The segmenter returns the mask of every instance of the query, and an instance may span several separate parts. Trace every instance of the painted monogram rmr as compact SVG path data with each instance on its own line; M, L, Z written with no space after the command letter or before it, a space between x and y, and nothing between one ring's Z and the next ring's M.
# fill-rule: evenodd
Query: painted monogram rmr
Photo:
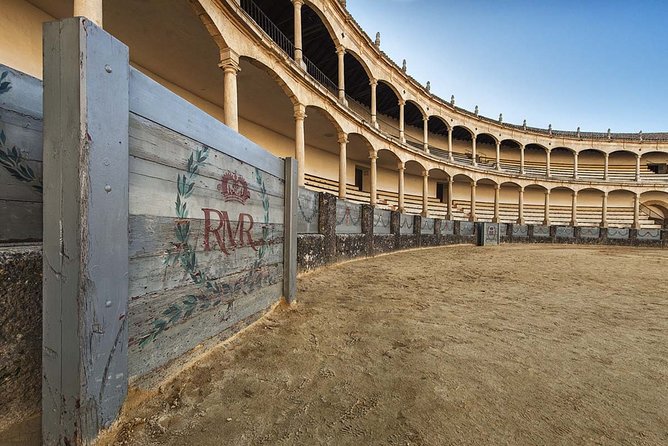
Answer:
M253 217L250 214L244 213L239 214L236 226L234 229L227 212L209 208L202 208L205 220L204 231L204 251L212 251L210 236L213 235L216 242L224 254L230 255L230 251L246 246L250 246L253 250L257 251L256 244L253 240L251 233L254 223ZM211 218L212 214L217 214L217 226L213 227Z

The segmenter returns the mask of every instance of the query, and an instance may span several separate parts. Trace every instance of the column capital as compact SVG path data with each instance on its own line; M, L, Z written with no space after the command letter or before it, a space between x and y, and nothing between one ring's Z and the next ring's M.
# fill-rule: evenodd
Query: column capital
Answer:
M378 82L378 80L374 78L369 80L369 85L372 86L377 86Z
M423 116L423 121L424 123L428 123L429 119L429 116Z
M344 132L340 132L342 133L339 133L337 141L341 144L347 144L348 142L348 135Z
M239 60L239 55L233 49L228 48L220 51L220 61L218 65L221 68L226 72L232 72L235 74L240 71Z
M398 105L401 106L405 106L406 102L406 100L400 98L398 101Z
M405 163L403 161L399 161L397 164L398 170L401 171L405 171Z
M577 197L578 193L578 191L573 191L572 193L572 197Z
M429 177L429 173L426 169L422 171L422 176L425 177Z
M545 195L549 196L551 193L552 192L548 189L546 189L544 193Z
M304 5L304 0L292 0L292 2L295 8L300 7Z
M495 190L500 191L501 185L499 184L495 184L494 186Z
M477 186L477 182L474 180L472 180L471 185L472 188L476 188Z
M369 159L372 160L376 160L378 158L378 154L377 153L375 150L370 150L369 153Z
M346 51L345 47L342 45L340 45L336 47L336 53L339 55L345 55Z
M294 106L294 116L296 120L304 120L307 116L305 112L306 107L302 104L299 103Z

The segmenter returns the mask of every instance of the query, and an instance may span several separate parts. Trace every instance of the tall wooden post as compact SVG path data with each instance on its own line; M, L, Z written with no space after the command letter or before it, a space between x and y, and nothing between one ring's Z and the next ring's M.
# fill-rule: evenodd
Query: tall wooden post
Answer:
M283 295L287 303L293 303L296 297L297 283L297 224L295 220L298 205L297 201L298 187L298 172L297 163L294 158L285 158L284 173L285 188L284 193L285 206L284 217L284 274Z
M128 345L127 310L128 304L128 177L129 65L128 48L87 19L73 18L44 24L44 188L42 412L43 444L89 445L101 428L108 426L116 417L127 393L128 377L127 349Z

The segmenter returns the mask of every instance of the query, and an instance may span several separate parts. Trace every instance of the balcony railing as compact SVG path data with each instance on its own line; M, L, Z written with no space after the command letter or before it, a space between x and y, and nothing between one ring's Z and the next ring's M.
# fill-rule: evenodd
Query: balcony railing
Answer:
M294 44L271 20L261 9L258 5L251 0L241 0L241 7L280 48L290 57L294 58L295 49ZM311 61L305 57L303 58L308 74L325 87L336 95L338 92L338 85L330 79Z
M307 58L303 57L308 73L317 81L333 93L338 95L338 88L337 84L330 79L311 61Z
M252 0L241 0L241 7L280 48L291 57L294 57L294 44L269 18Z

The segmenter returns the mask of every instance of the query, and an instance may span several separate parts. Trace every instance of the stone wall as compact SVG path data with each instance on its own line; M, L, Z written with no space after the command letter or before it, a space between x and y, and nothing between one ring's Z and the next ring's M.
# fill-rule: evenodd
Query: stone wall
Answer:
M313 228L317 219L318 233L299 233L298 238L298 268L301 273L326 265L356 258L362 258L399 250L455 244L476 244L478 225L472 222L435 219L378 209L368 205L361 205L361 229L356 233L351 233L349 228L353 226L346 226L345 233L337 232L337 227L342 228L341 216L342 202L333 195L300 189L301 208L297 220L308 218ZM543 243L663 247L668 247L668 230L648 229L611 228L500 224L501 243ZM383 216L389 213L389 232ZM340 212L337 222L337 204ZM311 208L305 209L309 202Z
M0 405L2 412L0 419L0 443L4 437L1 432L11 425L24 420L40 412L41 385L42 303L42 254L41 246L10 247L0 248L0 332Z
M474 244L476 235L475 226L467 222L455 222L437 219L425 219L417 215L408 215L393 211L382 210L365 204L361 205L361 228L356 232L351 232L351 227L355 227L358 222L354 218L347 226L342 220L351 217L341 211L345 206L334 195L309 191L302 189L300 193L300 212L304 215L298 215L298 219L312 219L314 210L318 219L318 233L299 233L298 238L298 267L300 272L312 270L322 266L356 258L362 258L399 250L464 243ZM342 228L345 232L337 231L337 227ZM313 208L306 208L309 202ZM312 194L316 199L312 199L308 194ZM339 211L337 220L337 203Z

